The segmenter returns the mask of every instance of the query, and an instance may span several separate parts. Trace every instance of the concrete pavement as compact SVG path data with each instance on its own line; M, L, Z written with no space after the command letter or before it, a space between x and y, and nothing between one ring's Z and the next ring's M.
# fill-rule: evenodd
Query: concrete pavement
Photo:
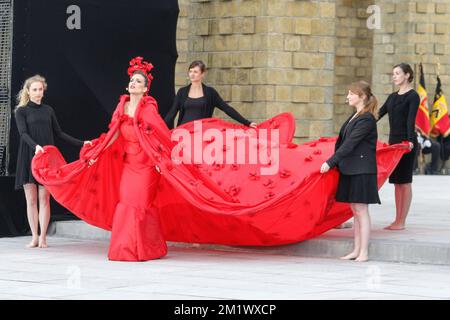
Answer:
M108 234L94 229L84 230L75 226L65 225L61 230L67 229L66 237L53 236L48 239L50 247L46 249L28 249L24 247L31 237L0 238L0 299L239 299L450 299L450 267L446 265L415 263L383 262L373 258L386 253L371 252L372 260L366 263L336 260L338 250L347 250L351 243L352 229L332 230L312 241L322 241L330 258L309 257L300 254L301 249L282 248L262 249L196 246L179 244L170 246L168 256L163 259L139 263L111 262L107 260ZM393 187L385 184L381 192L382 206L372 206L371 213L374 224L373 241L379 243L375 249L380 248L389 255L395 256L399 247L413 244L426 247L425 251L435 248L448 249L450 242L450 217L449 206L450 176L417 176L414 185L414 199L407 230L399 232L386 231L381 228L391 222L394 212ZM413 257L424 253L410 248L409 254L406 249L396 256ZM338 249L333 250L333 241L340 241L345 244ZM429 256L438 261L437 251ZM79 237L84 239L67 238L67 236ZM86 225L81 221L78 226Z
M322 259L258 253L225 252L210 250L198 250L191 248L170 248L168 256L163 259L139 263L111 262L106 259L108 241L51 238L49 249L25 249L28 237L4 238L0 240L0 299L218 299L422 299L450 299L450 268L445 266L376 262L359 263L332 259Z

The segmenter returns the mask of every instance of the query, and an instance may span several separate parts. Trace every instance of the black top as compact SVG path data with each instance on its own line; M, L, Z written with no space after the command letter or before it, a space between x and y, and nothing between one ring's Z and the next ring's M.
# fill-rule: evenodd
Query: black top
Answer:
M225 102L223 100L214 88L202 84L203 91L206 103L202 109L201 118L193 119L189 121L212 117L215 107L217 107L223 111L233 119L243 124L248 126L251 122L243 117L238 112ZM174 127L173 123L177 113L180 112L177 124L177 126L188 121L184 121L185 111L185 105L191 85L180 88L178 91L174 101L172 107L167 114L164 119L170 130Z
M449 159L450 155L450 135L446 136L448 137L443 137L441 134L437 139L441 146L441 158L443 161L447 161Z
M367 174L377 174L376 154L377 134L377 129L375 117L370 112L366 112L361 115L351 120L354 114L348 119L341 128L335 147L335 153L326 161L330 168L338 166L340 172L346 175Z
M420 102L420 98L418 94L415 90L411 89L410 91L400 95L396 92L389 95L386 101L380 109L379 112L379 119L381 119L387 112L389 117L389 123L390 127L389 140L389 144L399 143L403 141L409 141L413 143L417 143L417 137L415 131L415 121Z
M74 138L62 131L57 120L54 110L50 106L43 104L39 105L30 101L26 106L18 108L15 113L15 117L20 137L20 142L17 159L15 189L20 189L25 183L37 183L31 172L31 161L34 155L36 146L54 145L54 135L76 146L83 146L83 141Z
M204 96L203 97L197 98L192 98L188 97L185 102L184 105L184 114L183 118L179 124L181 125L182 124L202 118L202 111L203 109L206 105L206 100Z

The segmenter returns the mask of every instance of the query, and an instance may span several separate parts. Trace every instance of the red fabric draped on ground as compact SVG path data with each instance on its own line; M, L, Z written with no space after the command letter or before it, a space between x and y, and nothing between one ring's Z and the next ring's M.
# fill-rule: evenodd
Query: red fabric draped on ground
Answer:
M293 243L317 236L350 218L351 213L348 205L334 202L334 197L339 176L336 169L322 175L319 171L321 165L334 151L335 138L325 138L299 145L293 144L292 140L295 129L295 122L291 114L283 113L258 125L257 130L217 119L205 119L197 123L188 123L171 132L158 114L156 102L152 97L144 97L137 109L134 119L134 124L141 146L147 153L151 162L161 170L161 177L154 203L159 212L163 232L166 240L201 243L212 243L230 245L250 245L263 246ZM80 160L67 164L57 149L47 145L44 152L33 158L33 173L38 181L46 186L56 200L86 222L111 231L114 209L118 202L120 176L123 169L123 141L119 138L111 146L106 147L119 126L127 96L122 96L112 119L109 132L94 141L94 146L85 146L80 153ZM259 161L254 164L224 164L214 162L198 164L177 164L172 161L172 150L178 143L171 140L171 134L182 132L192 139L196 135L211 134L200 141L202 145L183 138L184 149L217 156L221 152L224 160L229 153L237 155L239 142L245 143L246 157L253 151L271 151L273 156L270 162ZM377 148L378 182L380 188L407 149L405 144L389 146L380 142ZM233 138L235 145L227 140L227 129L243 129ZM247 138L249 134L256 134L259 143L251 144ZM279 134L278 142L271 142L269 138L275 136L275 132ZM194 161L195 156L190 157L189 152L179 153ZM92 166L88 167L88 160L98 158ZM266 139L264 129L269 129Z

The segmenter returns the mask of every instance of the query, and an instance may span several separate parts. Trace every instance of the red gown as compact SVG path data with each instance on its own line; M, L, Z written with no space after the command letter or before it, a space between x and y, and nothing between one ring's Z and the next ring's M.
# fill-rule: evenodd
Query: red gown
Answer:
M162 234L158 210L154 207L153 203L160 177L159 173L146 153L142 148L140 144L134 128L133 119L124 114L121 118L120 134L124 141L123 146L124 153L123 158L124 163L119 188L119 202L116 207L113 217L111 240L108 256L110 260L129 261L144 261L161 257L167 254L167 247Z
M267 139L267 144L245 145L247 152L252 148L277 150L280 155L267 164L222 164L218 163L186 164L174 164L171 153L177 143L171 140L171 133L158 113L156 101L148 96L143 98L137 108L133 123L140 150L144 150L150 167L159 166L161 173L158 183L154 169L145 176L125 174L127 165L121 157L127 143L121 135L110 147L105 148L121 125L123 118L123 105L130 97L123 95L109 125L110 130L93 141L93 146L85 145L80 152L80 160L68 164L54 146L44 146L45 152L34 157L32 167L33 173L37 180L47 188L56 200L86 222L108 230L116 230L115 210L120 198L120 186L130 185L146 195L141 199L130 195L130 202L144 204L138 208L146 207L154 196L151 213L153 222L158 220L155 208L159 214L163 238L170 241L240 245L268 246L294 243L315 237L350 218L352 214L348 204L338 203L334 200L338 179L338 171L334 169L325 174L320 174L320 165L334 153L335 138L324 138L299 145L292 143L296 122L290 113L283 113L258 125L256 132L259 136L264 128L270 133L279 132L279 143L274 143ZM245 134L255 129L217 119L209 118L200 121L202 128L198 129L192 121L172 130L186 129L191 138L212 128L218 129L213 137L204 137L202 145L191 144L192 150L211 151L212 146L221 146L214 149L216 153L223 153L223 157L233 151L225 141L226 129L242 129ZM379 142L377 147L378 185L381 187L407 149L407 144L388 145ZM129 237L131 243L134 238L161 244L161 256L165 249L157 233L156 223L149 231L142 232L127 224L122 229L137 234ZM268 175L262 175L260 170L275 165L280 169ZM156 251L150 248L144 256L149 257ZM88 160L96 158L97 162L89 167ZM242 135L234 138L235 142L246 138ZM156 190L156 195L148 195Z

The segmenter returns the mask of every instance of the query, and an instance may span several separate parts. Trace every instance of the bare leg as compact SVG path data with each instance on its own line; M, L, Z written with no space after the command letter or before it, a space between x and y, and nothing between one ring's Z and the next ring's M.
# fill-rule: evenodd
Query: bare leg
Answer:
M360 224L359 231L360 229L360 239L361 239L359 256L354 260L360 262L368 261L368 253L371 228L371 223L367 204L353 204Z
M402 197L403 202L401 215L400 220L400 224L403 228L405 227L406 219L408 215L410 208L412 200L412 184L410 183L408 184L404 184L403 187L403 199Z
M48 191L43 187L39 185L39 220L41 232L39 239L39 248L47 248L46 236L49 223L50 219L50 196Z
M396 217L394 221L388 226L384 229L390 230L394 230L394 226L396 226L397 225L401 215L403 201L402 200L403 194L402 189L402 185L400 184L396 184L394 185L395 189L395 195L396 213Z
M37 196L37 186L32 183L28 183L23 186L26 199L27 207L27 216L31 231L32 235L32 241L26 246L29 248L33 248L38 246L38 219Z
M405 227L406 218L408 214L412 199L412 184L396 184L395 187L396 209L396 218L394 222L389 226L384 229L391 230L403 230Z
M354 248L352 252L347 255L340 258L340 259L345 260L349 260L357 258L359 255L361 246L360 229L360 222L358 217L355 212L354 204L350 204L354 217Z

